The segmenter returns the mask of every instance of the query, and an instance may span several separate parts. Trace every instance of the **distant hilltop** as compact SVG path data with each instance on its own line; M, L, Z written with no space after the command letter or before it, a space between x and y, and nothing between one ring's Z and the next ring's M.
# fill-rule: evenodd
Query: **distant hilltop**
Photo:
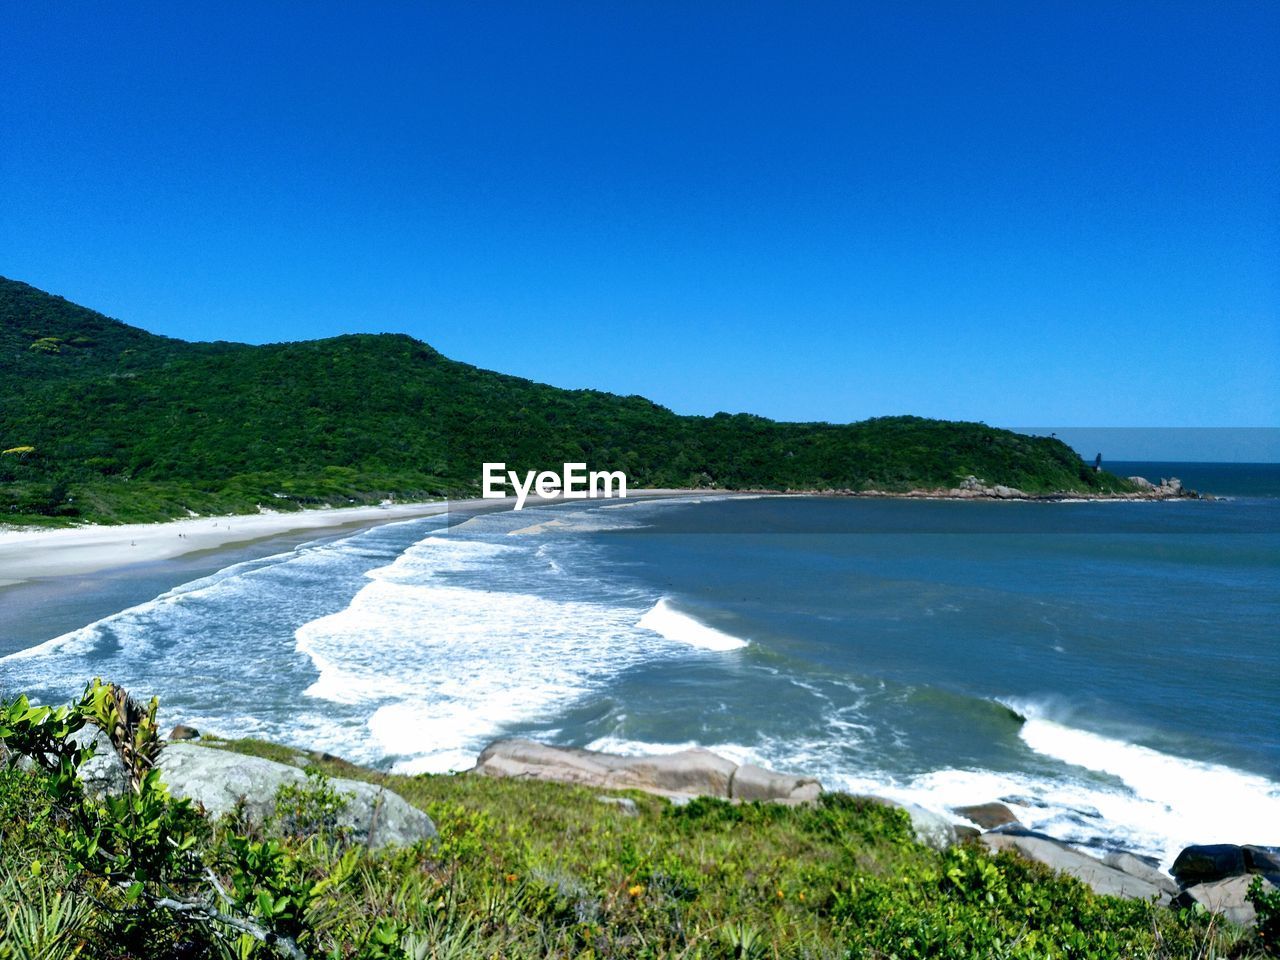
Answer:
M192 343L149 333L14 280L0 280L0 522L121 522L311 506L478 495L482 463L500 461L522 470L582 462L592 469L625 471L632 487L945 494L953 490L1008 489L1025 496L1151 496L1132 482L1087 465L1065 442L976 424L899 416L847 424L779 422L747 414L684 417L639 396L557 388L450 360L426 344L404 335L354 335L282 344Z

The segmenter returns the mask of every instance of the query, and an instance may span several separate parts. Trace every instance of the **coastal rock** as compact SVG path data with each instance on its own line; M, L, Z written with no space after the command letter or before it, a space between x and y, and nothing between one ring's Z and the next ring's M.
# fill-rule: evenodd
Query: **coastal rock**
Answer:
M198 729L184 724L177 724L172 729L167 739L170 741L183 741L199 739L200 735Z
M949 819L939 814L914 804L894 804L907 811L910 818L916 841L935 850L941 851L953 846L958 840L954 826Z
M636 816L639 812L638 807L634 800L624 797L602 796L597 796L596 800L603 804L615 807L623 814L629 816Z
M88 728L77 735L77 742L80 747L93 746L94 754L79 767L79 776L86 792L95 796L119 794L128 788L128 775L125 767L105 733L95 727Z
M1180 907L1191 907L1198 904L1210 912L1221 914L1233 923L1243 926L1250 926L1256 921L1256 910L1247 897L1248 890L1256 878L1250 875L1242 875L1194 885L1182 891L1174 901L1174 905ZM1263 889L1267 892L1275 891L1278 887L1268 880L1262 879Z
M700 748L652 756L631 757L577 748L549 746L522 738L497 740L482 751L472 772L487 776L547 780L608 789L635 789L670 797L707 796L728 799L798 803L813 799L821 793L821 784L814 779L778 773L751 765L739 765L710 751Z
M260 823L274 812L276 792L284 785L307 787L308 777L296 767L261 758L242 755L188 743L169 744L161 754L158 767L173 796L199 803L214 819L239 809L250 822ZM435 838L437 830L429 817L393 792L368 782L331 778L328 786L346 797L347 804L337 818L338 826L350 829L353 839L374 848Z
M880 804L905 811L910 819L914 837L917 842L936 850L942 851L955 844L959 838L955 825L944 816L914 804L903 803L883 797L871 795L865 798Z
M1017 818L1005 804L997 802L951 808L954 813L974 823L985 831L1008 824L1018 823Z
M630 757L576 748L555 747L520 738L497 740L482 750L473 772L488 776L547 780L607 788L637 789L660 794L703 795L728 798L730 780L737 768L736 764L705 749L697 748L656 756Z
M1139 476L1131 476L1126 479L1141 491L1152 492L1157 489L1156 485L1146 478Z
M946 495L966 499L980 497L1002 499L1028 499L1028 494L1020 489L1001 484L990 485L975 476L971 475L964 478L958 487L944 492Z
M768 770L752 764L745 764L738 767L731 777L729 799L750 801L755 800L791 802L795 803L815 801L822 792L822 784L814 778L789 775Z
M1280 848L1274 847L1265 847L1254 845L1246 845L1241 848L1245 861L1246 869L1249 873L1262 874L1280 883Z
M1193 845L1182 850L1171 867L1171 873L1181 886L1186 887L1242 875L1248 872L1243 849L1235 844L1213 844L1209 845Z
M166 744L157 766L172 795L201 804L209 815L216 818L239 808L250 823L260 824L274 812L276 792L285 784L306 787L309 780L300 768L265 759L237 754L211 747L182 742ZM375 848L396 844L406 844L436 836L435 826L428 815L407 803L398 794L367 782L336 778L329 781L330 788L347 796L347 805L337 819L337 824L350 830L354 840ZM94 745L95 754L79 768L80 780L90 795L117 795L129 788L126 769L105 734L97 730L84 743Z
M1061 843L1036 836L1025 836L1009 833L987 833L980 839L992 852L1010 851L1080 880L1098 894L1138 899L1156 898L1163 902L1168 902L1170 894L1156 884L1107 865L1102 861Z
M732 778L737 769L736 764L706 749L694 748L676 753L649 757L631 758L621 767L626 777L635 778L639 784L648 784L653 790L700 795L728 797Z
M1155 863L1125 851L1108 852L1101 860L1106 865L1152 884L1171 896L1178 895L1179 885L1168 875L1161 871Z

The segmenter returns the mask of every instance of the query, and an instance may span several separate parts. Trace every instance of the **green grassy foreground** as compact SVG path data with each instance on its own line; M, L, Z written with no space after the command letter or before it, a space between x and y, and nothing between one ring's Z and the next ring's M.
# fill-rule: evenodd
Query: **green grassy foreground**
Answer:
M405 777L386 775L314 755L314 788L282 799L288 816L262 830L235 823L196 823L189 855L210 868L254 917L278 918L308 957L511 958L540 957L835 958L1200 958L1261 956L1258 940L1202 914L1176 913L1152 904L1096 896L1079 883L1018 859L965 846L940 854L913 842L905 813L871 802L833 793L811 808L701 800L677 807L657 797L628 792L640 811L633 817L597 800L595 791L551 783L496 780L466 775ZM273 949L253 939L216 937L209 927L149 908L146 899L69 865L72 833L46 778L11 767L0 772L0 956L6 959L268 957ZM432 815L441 841L376 855L361 850L327 827L335 801L322 775L378 780ZM240 740L219 748L281 760L297 759L296 749ZM248 864L257 863L262 891L240 895ZM245 852L275 850L269 870Z

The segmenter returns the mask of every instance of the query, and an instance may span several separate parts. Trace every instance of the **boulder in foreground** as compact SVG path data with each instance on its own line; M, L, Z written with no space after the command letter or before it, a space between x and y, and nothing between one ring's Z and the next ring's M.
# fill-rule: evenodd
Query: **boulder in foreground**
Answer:
M569 747L555 747L520 738L496 740L481 752L473 772L487 776L554 781L606 789L634 789L670 797L706 796L728 799L799 803L816 799L823 789L816 779L774 772L749 764L741 766L708 750L695 748L668 754L634 757Z
M1099 894L1138 899L1156 898L1165 903L1170 900L1170 891L1146 879L1133 875L1066 845L1040 837L1007 833L987 833L981 838L983 843L994 852L1010 850L1026 858L1077 878Z
M983 830L988 830L1008 824L1015 824L1019 822L1017 818L1013 813L1004 803L996 802L990 802L981 804L952 808L954 813L969 820Z
M258 757L247 756L187 743L169 744L160 756L159 769L173 796L184 797L202 805L211 816L217 817L240 808L248 819L258 823L274 814L276 793L285 785L305 788L310 784L305 773L296 767ZM436 829L429 816L390 790L367 782L337 778L328 780L328 787L344 796L346 804L337 816L337 826L349 829L354 840L375 848L436 838Z
M1243 874L1229 878L1196 884L1182 891L1174 901L1175 906L1190 907L1199 904L1210 912L1222 914L1230 921L1242 926L1251 926L1256 920L1256 908L1247 898L1249 888L1257 878L1253 875ZM1262 883L1264 892L1274 892L1278 886L1263 878Z
M215 818L238 810L251 823L260 824L274 815L278 791L285 786L307 789L311 781L300 767L187 742L170 743L162 751L157 767L172 796L191 800ZM374 849L436 838L436 829L430 817L390 790L368 782L339 778L327 779L327 786L343 796L347 803L336 817L336 826L349 830L352 839ZM81 769L81 780L91 793L119 793L128 786L122 762L103 735L92 737L97 752Z
M1102 862L1108 866L1153 884L1171 896L1176 895L1180 890L1173 878L1159 869L1154 862L1124 851L1112 851L1103 857Z
M1234 844L1212 844L1208 845L1193 845L1182 850L1171 867L1171 872L1181 885L1187 886L1216 881L1244 874L1247 870L1242 849Z
M480 755L472 771L483 776L547 780L609 790L632 789L658 794L679 803L697 795L741 802L757 801L796 804L816 801L824 787L814 778L776 772L751 764L739 764L699 747L663 755L632 757L577 748L552 746L525 739L513 738L494 741ZM867 798L908 812L918 842L940 850L956 843L956 830L947 818L915 805L906 805L878 797Z

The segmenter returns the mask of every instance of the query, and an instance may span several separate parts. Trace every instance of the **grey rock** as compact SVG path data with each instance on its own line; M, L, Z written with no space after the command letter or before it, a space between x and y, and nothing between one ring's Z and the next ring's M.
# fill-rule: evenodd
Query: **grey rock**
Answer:
M899 806L907 812L911 820L912 828L917 842L936 850L942 851L954 845L958 841L954 826L950 820L939 814L914 804L900 804Z
M1252 875L1241 875L1224 879L1197 884L1187 888L1175 899L1174 904L1181 907L1189 907L1199 904L1212 913L1223 914L1229 921L1242 926L1251 926L1256 920L1256 910L1246 896L1251 885L1257 878ZM1264 891L1269 892L1276 890L1277 886L1268 880L1262 879Z
M910 819L913 833L917 842L939 851L944 850L955 844L958 838L955 827L949 819L939 814L914 804L901 803L887 798L872 795L865 798L877 803L905 811Z
M596 800L601 803L616 807L623 814L629 816L635 816L639 813L637 805L633 799L621 797L603 796L597 796Z
M1127 480L1143 491L1151 492L1157 490L1156 485L1146 478L1139 476L1130 476Z
M121 793L128 788L128 773L106 734L95 726L81 731L75 741L82 747L91 745L94 749L94 755L79 767L79 777L87 793L94 795L113 795Z
M1181 886L1185 887L1245 874L1247 869L1242 848L1233 844L1191 845L1181 851L1171 867L1171 872Z
M1179 891L1179 886L1169 875L1158 869L1156 865L1131 853L1123 851L1108 852L1101 860L1106 865L1152 884L1171 896L1175 896Z
M1107 865L1100 860L1064 844L1034 836L1022 836L1006 833L987 833L980 839L994 852L1007 850L1079 879L1099 894L1138 899L1158 898L1161 902L1169 901L1169 895L1157 885Z
M982 804L965 806L952 808L954 813L974 823L979 827L986 830L1005 825L1018 823L1017 818L1005 804L997 802L991 802Z
M170 741L182 741L199 739L200 735L198 729L184 724L177 724L172 729L167 739Z
M184 743L169 744L161 754L158 768L172 795L200 804L215 819L239 808L250 822L260 823L274 814L276 792L286 784L303 787L309 783L304 772L295 767L262 758L241 755L206 746ZM437 830L428 815L388 789L361 781L338 778L329 780L330 787L348 799L336 822L351 831L352 838L373 848L434 838Z
M618 774L639 784L648 784L653 790L723 797L728 797L730 780L737 768L736 764L708 750L696 748L675 753L648 757L626 758L617 770Z
M472 772L487 776L547 780L606 789L636 789L669 797L692 796L798 802L820 794L822 786L814 779L774 773L747 765L742 767L708 750L697 748L670 754L631 757L576 748L551 746L525 739L514 738L495 741L482 751ZM742 779L735 790L733 785L741 775Z
M798 803L816 801L822 791L822 784L814 778L778 773L752 764L745 764L738 767L731 777L729 795L730 799L749 801L753 800Z
M952 825L958 842L978 839L981 835L981 831L977 828L961 824Z

